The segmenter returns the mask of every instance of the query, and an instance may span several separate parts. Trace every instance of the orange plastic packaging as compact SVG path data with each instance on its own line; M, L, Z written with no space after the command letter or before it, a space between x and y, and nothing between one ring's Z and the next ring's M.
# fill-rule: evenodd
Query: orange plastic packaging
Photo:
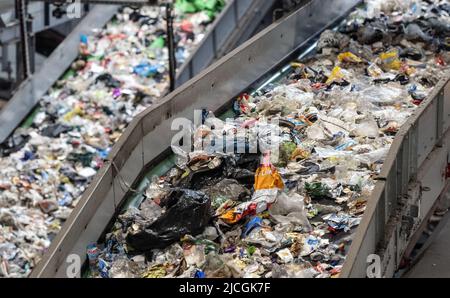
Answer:
M260 165L255 174L254 193L251 201L243 203L227 211L218 217L227 224L233 224L238 222L245 217L249 215L255 215L266 211L275 201L278 194L278 191L284 188L284 184L281 176L276 168L271 164L267 164Z

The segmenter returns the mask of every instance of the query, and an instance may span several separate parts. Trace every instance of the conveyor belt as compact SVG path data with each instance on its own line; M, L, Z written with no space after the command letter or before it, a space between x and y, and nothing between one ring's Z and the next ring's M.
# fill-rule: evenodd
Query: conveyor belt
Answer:
M83 197L67 223L55 240L46 256L32 274L36 277L65 276L67 255L76 254L84 261L87 244L97 241L120 208L129 193L122 185L133 185L147 169L159 163L167 155L174 132L170 130L171 119L182 117L192 119L192 110L205 108L216 113L228 106L232 98L263 77L271 74L309 41L354 7L359 1L327 1L314 1L279 23L272 26L209 68L200 75L163 100L158 106L152 107L136 118L113 149L106 164ZM433 91L399 131L386 159L365 213L341 273L341 277L366 277L368 255L377 254L381 260L381 276L391 277L399 266L405 249L448 182L444 174L447 167L447 158L450 151L450 80L448 72L435 87ZM413 224L405 228L404 221L410 219ZM246 60L246 68L240 67ZM419 210L416 214L410 210Z
M112 17L117 11L118 7L114 6L98 6L93 8L83 20L66 38L62 44L58 46L46 60L40 70L31 77L23 82L21 84L7 104L0 112L0 123L2 123L0 130L0 143L4 141L25 118L48 91L51 86L56 82L72 63L79 53L79 43L80 35L89 33L94 28L103 27Z
M304 7L277 24L272 25L245 44L232 52L192 80L161 101L161 103L139 115L130 125L109 156L110 162L106 163L76 207L68 221L55 239L47 254L33 272L31 276L66 276L66 257L76 253L84 262L86 246L98 239L121 206L127 194L123 187L124 182L131 185L150 167L165 158L174 132L170 130L171 119L181 117L192 119L192 110L205 108L216 113L230 104L231 99L259 79L271 73L291 57L298 54L298 50L303 48L324 29L333 24L347 14L359 1L354 0L336 1L326 0L325 6L323 1L311 1ZM247 67L241 67L244 60ZM145 170L139 172L139 168Z

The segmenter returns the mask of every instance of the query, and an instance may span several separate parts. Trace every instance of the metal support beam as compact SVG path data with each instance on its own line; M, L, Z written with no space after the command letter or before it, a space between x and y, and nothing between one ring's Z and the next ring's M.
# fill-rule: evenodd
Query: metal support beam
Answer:
M93 6L90 13L80 22L79 27L85 28L81 31L76 30L67 37L63 43L47 60L42 67L30 80L23 82L9 102L0 112L0 144L9 136L45 93L71 63L78 53L79 32L89 32L93 27L103 26L105 19L113 16L113 11L111 11L109 6ZM208 33L200 44L194 48L191 55L177 71L175 82L175 86L178 87L192 78L212 63L215 57L222 57L213 49L212 40L215 40L216 46L216 50L220 50L230 37L233 31L238 29L241 24L240 20L244 19L250 13L254 3L261 0L230 0L222 11L215 19ZM39 7L43 8L43 3L34 2L28 6L30 11L32 7L36 10ZM237 5L239 5L239 10L238 21L233 17ZM38 23L34 23L32 28L36 31L38 26L43 26ZM96 15L92 19L90 16L94 10ZM4 32L0 28L0 40ZM276 0L266 0L265 2L272 2Z
M44 26L49 26L50 24L50 3L46 2L45 4L44 2Z
M2 55L1 60L2 58L2 71L7 71L9 62L9 49L7 45L2 47L1 46Z
M166 13L167 33L166 31L167 37L167 42L169 57L169 66L170 88L170 92L175 91L176 81L176 70L177 64L175 55L174 32L174 28L173 24L174 20L173 11L173 4L168 2L166 5Z
M28 33L28 29L29 25L28 22L27 5L24 0L16 0L16 16L19 20L20 34L20 51L21 55L20 56L22 60L21 67L22 65L23 78L25 79L31 76L30 56L29 39Z

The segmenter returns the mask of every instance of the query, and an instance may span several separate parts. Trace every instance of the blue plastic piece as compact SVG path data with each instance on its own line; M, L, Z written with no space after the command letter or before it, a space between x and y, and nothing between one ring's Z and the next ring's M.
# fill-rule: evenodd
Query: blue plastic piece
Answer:
M100 258L98 261L98 269L102 278L109 278L109 271L107 262Z
M243 232L243 236L244 238L248 236L248 235L253 229L258 228L262 226L262 218L258 217L254 217L246 224L244 234Z
M83 34L80 36L80 42L83 44L87 45L88 43L88 36Z
M151 63L145 62L143 62L134 67L134 73L142 77L149 77L156 74L157 72L157 67L150 64Z

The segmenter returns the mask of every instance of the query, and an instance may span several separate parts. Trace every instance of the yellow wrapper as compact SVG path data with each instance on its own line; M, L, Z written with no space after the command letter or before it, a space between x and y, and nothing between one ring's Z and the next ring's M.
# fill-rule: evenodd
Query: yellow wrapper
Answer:
M276 188L280 189L284 188L284 184L281 177L279 173L275 167L271 165L264 165L260 167L256 170L255 177L255 182L254 187L255 191L261 190L264 189L272 189Z
M355 63L359 63L363 62L363 60L354 54L350 52L345 52L340 54L339 53L338 57L337 57L340 62Z
M332 83L343 79L344 77L344 75L341 68L339 66L335 66L332 71L326 83L328 85Z
M397 50L390 50L390 51L383 53L381 53L379 57L382 63L385 67L385 68L393 70L400 70L402 64L399 58L399 55Z

